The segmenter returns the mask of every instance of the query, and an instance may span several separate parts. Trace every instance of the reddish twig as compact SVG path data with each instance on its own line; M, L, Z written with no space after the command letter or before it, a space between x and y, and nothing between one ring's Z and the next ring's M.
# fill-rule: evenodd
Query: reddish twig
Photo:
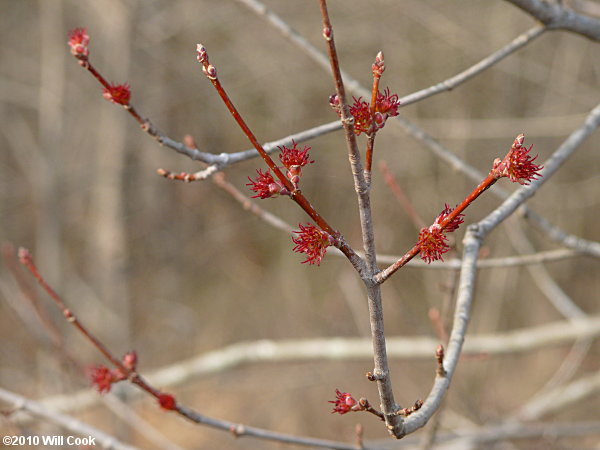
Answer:
M376 112L377 99L379 92L379 81L385 69L384 57L382 52L379 52L376 57L374 64L372 65L373 81L370 104L369 109L371 117L371 128L368 134L367 145L365 160L365 181L370 187L371 181L372 162L373 156L374 144L377 128L375 116Z
M430 229L435 226L438 232L457 227L457 222L462 212L484 192L492 186L499 178L506 177L512 181L521 184L527 184L539 177L542 167L532 163L538 156L531 158L528 154L532 147L528 149L523 146L524 135L520 134L515 139L509 151L503 159L498 158L494 161L493 166L489 173L485 178L466 198L449 213L440 215ZM382 283L400 268L422 251L424 242L421 240L407 252L401 258L384 270L375 275L374 280L378 283Z
M197 44L197 59L202 65L203 71L215 88L234 119L268 166L273 172L291 199L295 201L315 222L321 229L329 234L333 238L332 243L343 252L359 273L364 277L365 268L361 258L348 244L343 237L340 232L335 229L316 211L312 205L299 189L285 175L265 150L238 111L223 87L218 77L216 68L209 62L209 58L205 48L201 44Z
M20 262L26 267L62 312L64 317L77 328L79 332L115 366L120 378L113 381L120 381L126 379L157 399L163 409L175 411L182 416L196 423L202 424L223 430L232 431L237 436L253 436L259 438L281 442L294 443L300 445L347 450L354 450L353 446L340 442L294 436L212 418L201 414L180 404L172 395L159 391L143 379L135 370L136 356L134 352L126 354L122 361L113 355L79 320L67 307L63 300L45 280L37 268L29 251L21 247L18 252Z
M66 320L70 323L108 359L113 366L123 375L123 379L128 378L131 382L135 384L158 399L164 407L165 397L170 395L162 393L145 382L130 365L123 362L113 355L100 340L93 335L79 320L65 304L61 298L45 280L38 270L29 251L24 248L20 248L18 252L19 260L30 272L35 277L39 284L47 293L61 311ZM175 408L166 408L170 410Z
M381 172L387 185L414 224L420 229L426 225L425 221L422 219L413 206L410 200L405 194L403 190L400 186L391 172L386 162L381 160L378 165L379 169Z

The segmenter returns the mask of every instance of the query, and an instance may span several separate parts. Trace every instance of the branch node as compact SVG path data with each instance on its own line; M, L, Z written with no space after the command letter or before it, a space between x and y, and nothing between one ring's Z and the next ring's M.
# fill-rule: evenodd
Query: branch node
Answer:
M442 345L440 344L437 348L435 353L437 364L437 368L436 372L437 376L441 377L445 377L447 374L443 364L444 360L444 349Z

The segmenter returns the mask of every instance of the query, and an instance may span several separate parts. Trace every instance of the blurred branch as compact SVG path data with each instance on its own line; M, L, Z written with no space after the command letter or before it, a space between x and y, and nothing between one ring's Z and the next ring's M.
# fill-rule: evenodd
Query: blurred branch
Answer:
M529 403L514 415L515 420L536 420L543 416L560 411L564 411L568 407L579 403L599 393L600 391L600 372L596 372L592 374L570 383L565 386L561 386L545 391L543 396L539 396L535 401Z
M115 437L111 436L76 419L51 409L40 403L6 390L0 388L0 399L12 405L13 411L6 413L9 417L13 415L24 413L41 418L45 421L59 426L81 436L92 437L98 441L98 444L107 449L124 450L133 450L137 448L118 441Z
M193 422L231 432L236 437L251 436L263 439L308 446L349 450L353 450L354 447L340 442L295 436L218 419L203 415L179 403L172 395L161 392L139 375L137 371L137 356L134 351L125 355L122 362L114 356L110 351L67 307L63 300L45 280L38 270L30 253L25 248L19 248L19 258L21 262L31 273L61 311L65 319L70 323L101 353L106 357L117 370L118 377L106 380L104 374L102 380L95 380L100 391L109 391L112 384L126 379L133 384L148 394L156 398L163 409L173 411ZM11 393L0 389L0 393L8 395ZM108 390L104 387L99 383L108 383Z
M421 409L406 419L404 426L404 432L408 434L425 425L439 407L449 384L457 364L465 337L467 325L470 318L476 274L476 264L480 248L486 236L495 228L527 201L559 168L578 147L582 142L600 123L600 104L589 115L582 127L575 131L552 155L546 162L541 172L543 176L537 179L532 180L530 184L521 187L485 218L479 222L469 226L464 238L464 247L459 288L453 326L448 347L444 361L446 376L437 376L430 394Z
M478 183L484 176L478 170L464 162L422 129L401 115L390 122L399 125L410 135L428 148L452 167L464 173ZM257 0L238 0L256 13L267 18L268 22L272 25L295 44L324 69L329 70L329 64L327 58L317 49L309 43L279 17ZM554 226L531 210L528 206L524 206L523 210L527 217L533 220L538 226L552 231L553 239L558 240L563 239L564 245L590 255L600 257L600 243L585 240L568 234ZM511 53L501 49L495 53L498 58L485 58L477 64L449 79L466 81L473 76L472 68L477 66L480 72L503 59ZM593 132L597 126L600 113L597 107L587 115L583 125L570 136L579 143ZM541 34L542 29L536 27L516 38L504 48L516 50ZM359 82L342 71L345 86L359 96L368 97L370 92L361 86ZM407 105L407 101L415 102L421 99L417 94L422 95L427 91L428 96L433 95L434 87L444 85L445 80L433 86L400 98L401 107ZM499 186L490 191L503 198L507 198L509 193ZM334 131L342 127L340 121L336 121L324 125L333 127L329 131ZM439 87L435 93L444 92ZM481 63L487 60L487 65Z
M158 429L159 424L154 425L137 413L133 407L120 399L117 395L109 394L101 397L102 402L112 413L135 431L146 440L163 450L184 450L183 448L175 444Z
M563 437L593 435L597 434L600 427L600 422L595 421L587 422L531 423L518 423L514 422L497 425L485 425L479 428L457 428L450 432L440 432L436 438L435 450L471 450L487 448L491 445L515 439L531 439L535 438L554 439Z
M559 29L574 32L595 41L600 41L600 20L596 18L580 14L565 6L560 2L550 2L539 0L506 0L529 14L542 23L550 29Z
M326 360L339 361L368 359L372 357L372 349L370 339L364 338L323 338L321 339L283 340L279 341L263 340L236 343L153 371L148 372L148 378L153 384L167 387L183 384L197 378L217 374L243 365L250 364L279 362L280 363L310 360ZM484 355L489 357L515 354L536 351L568 344L578 339L597 338L600 334L600 316L594 316L587 319L572 321L560 321L538 326L491 334L470 335L463 348L463 355ZM439 340L431 337L389 337L388 342L388 354L390 358L407 359L431 359ZM97 403L99 399L97 394L88 389L66 395L47 397L42 403L60 411L67 411L77 407L81 408Z
M403 127L410 135L455 169L460 171L476 182L484 176L476 169L463 161L422 129L402 116L398 116L392 123L396 123ZM549 237L565 246L595 257L600 257L600 243L583 239L569 234L544 219L536 213L527 205L522 205L520 209L523 215L548 233ZM587 115L584 123L565 140L562 145L573 151L588 137L593 133L600 124L600 104ZM509 192L500 186L496 186L490 192L499 197L505 199L509 197ZM541 172L544 176L542 180L547 179L548 166ZM551 163L560 165L564 162L562 158Z
M477 261L477 268L511 267L550 262L581 256L581 253L570 249L555 249L557 250L544 251L531 254L494 258L484 259ZM458 258L454 258L443 262L439 261L435 261L430 264L420 260L413 260L408 263L407 267L423 269L457 269L461 267L462 260ZM392 263L398 259L398 256L392 255L379 255L380 262L385 263Z
M541 35L545 30L545 26L536 26L518 36L508 44L456 75L431 86L400 98L401 107L414 103L434 95L451 90L492 66ZM255 13L265 18L270 24L311 58L325 69L329 70L329 61L325 55L305 39L282 19L270 10L261 2L257 0L237 0ZM342 70L341 72L345 87L363 97L370 97L370 91L362 87L358 81Z
M288 224L280 218L262 208L255 202L241 192L233 185L226 180L223 172L218 172L212 179L215 184L222 189L240 203L243 208L249 211L257 216L270 225L285 232L289 233L293 233L293 227ZM336 254L343 256L340 250Z

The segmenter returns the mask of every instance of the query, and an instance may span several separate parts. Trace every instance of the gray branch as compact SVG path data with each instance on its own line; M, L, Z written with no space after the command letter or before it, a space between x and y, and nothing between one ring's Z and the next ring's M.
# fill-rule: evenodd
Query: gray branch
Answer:
M552 3L540 0L506 0L529 14L542 23L550 29L558 29L570 31L581 35L595 41L600 41L600 19L580 14L563 5L562 2Z

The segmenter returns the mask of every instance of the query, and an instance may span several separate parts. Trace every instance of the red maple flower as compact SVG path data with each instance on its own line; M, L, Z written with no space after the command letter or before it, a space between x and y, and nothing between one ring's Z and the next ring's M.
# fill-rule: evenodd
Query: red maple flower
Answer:
M292 140L293 146L291 149L285 146L279 147L280 151L279 157L283 165L288 169L286 175L296 188L300 179L302 167L308 164L314 163L314 159L310 161L308 151L312 148L306 145L303 150L298 149L296 143Z
M302 167L310 163L314 163L314 160L309 160L310 154L309 156L308 151L312 148L306 145L303 150L298 149L296 142L292 141L294 147L289 148L285 146L278 147L280 151L279 157L283 165L288 169L290 169L295 166L299 166Z
M428 228L422 228L420 231L418 244L420 251L420 257L429 264L433 261L438 260L443 260L443 254L449 251L450 248L447 243L447 238L437 223Z
M444 229L444 232L452 232L458 229L460 225L464 222L464 214L458 214L455 218L448 223ZM439 225L448 217L453 210L448 204L445 204L445 207L435 220L433 224Z
M119 104L126 106L129 105L131 94L130 84L124 83L126 84L115 85L117 84L111 84L103 90L103 97L108 100L114 103Z
M533 146L532 144L528 149L522 145L524 141L524 135L520 134L515 139L510 150L502 160L498 158L494 161L493 167L491 173L498 178L507 177L513 182L517 182L522 185L526 185L530 182L542 176L539 172L543 167L533 163L538 156L531 157L529 154Z
M383 93L378 92L376 103L376 111L387 116L386 118L399 115L398 108L400 104L399 99L397 94L390 95L390 91L387 87Z
M164 393L162 393L158 395L158 400L161 407L162 408L166 410L175 410L177 405L174 396L170 394Z
M343 393L336 388L336 400L332 401L327 401L330 403L334 403L334 407L331 413L345 414L353 410L353 407L359 403L352 397L350 393Z
M251 198L259 198L263 199L276 196L279 194L283 194L285 190L274 178L268 169L264 173L259 169L257 169L258 176L254 180L249 177L250 183L245 184L253 191L258 193Z
M368 134L371 128L372 116L370 110L370 106L367 102L362 100L362 97L357 98L353 97L354 103L350 108L350 112L354 119L354 131L356 135L360 135L363 132Z
M77 28L70 31L68 35L69 36L68 45L70 46L70 50L73 55L78 58L85 58L89 55L89 51L88 46L90 38L88 34L86 28Z
M308 223L306 226L299 224L300 230L294 232L298 236L291 238L296 245L293 249L293 251L307 254L307 259L301 263L315 264L319 265L326 252L326 248L332 244L330 235L312 224Z
M127 377L118 370L111 370L105 366L100 365L98 366L94 366L87 369L87 375L91 380L93 385L95 385L99 393L107 393L110 391L112 384L121 381Z
M400 104L397 94L391 94L389 88L386 88L384 92L378 92L375 107L375 111L373 115L371 114L370 105L368 102L362 100L362 96L357 99L353 97L354 103L350 108L350 112L354 118L354 133L359 136L362 132L369 134L382 128L385 124L388 118L394 116L398 116L398 108Z

